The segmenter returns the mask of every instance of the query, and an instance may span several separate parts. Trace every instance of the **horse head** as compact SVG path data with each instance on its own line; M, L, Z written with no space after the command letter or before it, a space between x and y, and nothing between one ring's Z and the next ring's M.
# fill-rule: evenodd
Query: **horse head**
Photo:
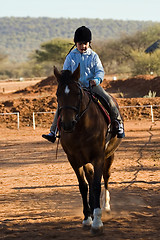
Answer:
M68 70L64 70L60 72L58 70L55 66L54 69L54 73L56 77L58 84L57 93L56 91L58 105L60 120L60 127L66 132L72 132L74 129L77 122L80 111L81 105L82 91L80 85L78 81L80 76L80 64L72 74L72 72Z

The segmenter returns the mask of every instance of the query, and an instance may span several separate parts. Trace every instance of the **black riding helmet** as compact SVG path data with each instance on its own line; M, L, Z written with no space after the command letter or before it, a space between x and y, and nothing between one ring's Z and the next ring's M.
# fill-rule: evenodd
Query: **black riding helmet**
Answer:
M75 32L74 36L74 40L75 44L77 42L91 42L92 38L92 35L90 29L84 26L82 26L78 28Z

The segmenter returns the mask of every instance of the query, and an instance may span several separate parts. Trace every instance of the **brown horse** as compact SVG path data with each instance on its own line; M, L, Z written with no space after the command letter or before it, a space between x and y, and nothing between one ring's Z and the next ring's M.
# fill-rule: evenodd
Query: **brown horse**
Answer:
M83 90L78 81L80 76L80 66L73 73L67 70L59 72L56 67L54 69L54 73L58 81L57 98L59 110L61 131L61 144L67 156L70 163L76 174L79 183L79 187L83 202L83 211L84 215L83 226L91 226L92 232L98 232L102 230L103 226L101 219L102 212L100 206L101 180L103 175L105 188L105 200L103 207L108 211L110 210L109 199L108 182L110 174L110 168L114 158L114 152L122 140L118 139L114 133L110 132L104 116L101 111L98 105L95 103L87 92ZM88 186L89 184L89 203L87 199Z

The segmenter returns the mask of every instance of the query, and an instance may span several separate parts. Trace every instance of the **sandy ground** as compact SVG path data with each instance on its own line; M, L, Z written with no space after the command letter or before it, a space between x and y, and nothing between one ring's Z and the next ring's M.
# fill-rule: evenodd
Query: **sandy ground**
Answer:
M15 81L7 80L9 81L1 80L0 83L0 93L9 93L11 92L20 90L25 88L29 86L33 86L34 85L42 80L42 78L36 78L38 79L27 80Z
M74 239L96 239L119 240L124 239L153 240L160 239L160 211L159 207L160 199L160 122L152 123L149 121L129 121L125 123L126 137L117 151L115 155L115 160L112 167L112 174L110 180L111 207L112 211L109 215L103 213L104 233L102 236L92 236L90 231L84 231L81 224L83 219L81 198L78 187L76 177L68 162L65 154L59 144L58 157L56 160L56 152L57 144L52 144L42 139L40 135L49 129L36 128L34 131L31 127L20 128L19 130L0 127L0 197L0 239L8 240L17 239L29 240Z

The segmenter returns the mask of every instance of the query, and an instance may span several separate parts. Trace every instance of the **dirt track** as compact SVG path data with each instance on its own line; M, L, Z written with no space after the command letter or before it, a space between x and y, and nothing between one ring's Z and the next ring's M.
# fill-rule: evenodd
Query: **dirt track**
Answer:
M37 127L35 131L28 127L17 130L5 128L0 128L1 137L0 142L0 190L1 194L0 199L0 239L8 240L17 239L29 240L72 239L91 239L91 235L89 231L83 231L81 224L83 218L82 211L82 203L75 175L68 162L64 153L59 146L58 159L55 158L55 154L57 145L49 143L41 138L41 134L46 130ZM126 137L115 155L115 160L112 169L112 174L110 180L111 205L112 211L110 215L103 214L104 230L104 236L94 237L92 239L105 239L110 240L133 239L156 240L160 239L160 212L159 208L160 198L160 121L153 124L149 121L130 122L125 123L126 133Z

